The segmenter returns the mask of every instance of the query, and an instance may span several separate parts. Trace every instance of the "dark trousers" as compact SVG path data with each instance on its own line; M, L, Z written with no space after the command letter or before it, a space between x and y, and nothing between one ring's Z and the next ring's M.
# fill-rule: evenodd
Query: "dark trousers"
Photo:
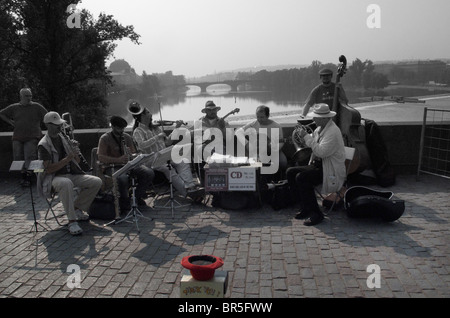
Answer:
M131 176L134 176L136 179L136 199L144 198L147 190L150 186L155 176L154 170L143 165L141 165L133 169L129 175L129 173L125 173L119 176L117 179L118 190L120 195L120 205L129 205L129 189L131 185ZM105 169L105 174L111 175L111 168Z
M299 202L301 210L307 211L311 213L320 213L320 209L316 197L315 190L315 186L320 185L323 180L323 168L319 165L309 165L307 166L292 167L287 170L287 178L291 193L292 198Z
M318 204L315 192L315 186L320 185L323 181L323 169L315 166L311 166L312 168L297 174L296 179L296 184L299 190L298 194L300 199L301 209L307 211L311 213L322 214Z

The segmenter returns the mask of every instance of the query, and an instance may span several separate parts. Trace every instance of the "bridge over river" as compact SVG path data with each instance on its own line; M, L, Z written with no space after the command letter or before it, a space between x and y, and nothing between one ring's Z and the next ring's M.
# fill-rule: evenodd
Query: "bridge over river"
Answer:
M200 88L202 93L206 92L208 87L212 86L213 85L221 85L225 84L231 87L231 91L237 91L239 86L244 85L260 85L261 82L257 80L224 80L226 81L210 82L198 82L186 83L186 86L196 86Z

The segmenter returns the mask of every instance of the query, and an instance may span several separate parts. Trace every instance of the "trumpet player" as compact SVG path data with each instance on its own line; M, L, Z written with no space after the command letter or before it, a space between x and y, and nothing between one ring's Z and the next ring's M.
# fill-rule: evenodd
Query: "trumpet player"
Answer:
M48 112L44 117L43 121L47 128L47 133L40 141L38 145L38 158L43 161L45 171L38 174L38 180L37 185L38 193L43 197L50 198L53 191L58 193L68 218L69 222L68 228L71 235L78 235L83 232L77 221L88 221L89 215L82 211L87 211L102 185L102 180L96 176L86 175L79 166L80 159L77 148L70 144L68 140L62 135L61 130L62 126L65 122L57 112ZM74 187L81 190L75 200Z
M332 119L337 114L331 110L327 104L322 103L313 105L313 112L312 117L317 126L313 133L309 135L304 129L299 129L300 138L304 139L306 145L311 148L312 153L310 162L308 166L296 167L289 168L287 172L288 181L291 188L296 189L300 202L300 211L296 216L297 219L302 219L309 218L303 223L308 226L319 224L324 219L324 215L320 209L315 196L314 187L322 182L322 193L329 193L337 191L343 186L346 177L345 160L345 149L341 131Z
M132 156L137 153L132 137L124 131L128 124L122 117L116 116L112 116L110 120L111 127L111 131L102 135L100 138L98 146L98 158L105 168L103 172L106 175L112 175L112 169L118 170L131 160ZM146 206L145 198L146 196L146 191L150 186L155 176L154 171L150 168L142 165L133 169L132 173L137 177L136 198L138 206ZM130 182L128 174L123 174L117 178L117 182L119 195L119 204L121 213L125 213L131 209L129 193Z

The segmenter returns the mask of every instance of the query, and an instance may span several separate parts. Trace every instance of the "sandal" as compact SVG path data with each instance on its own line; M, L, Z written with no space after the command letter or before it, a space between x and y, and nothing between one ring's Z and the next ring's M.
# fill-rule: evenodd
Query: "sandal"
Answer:
M70 233L71 234L75 236L75 235L79 235L83 232L81 228L79 226L77 222L72 222L68 224L68 228Z

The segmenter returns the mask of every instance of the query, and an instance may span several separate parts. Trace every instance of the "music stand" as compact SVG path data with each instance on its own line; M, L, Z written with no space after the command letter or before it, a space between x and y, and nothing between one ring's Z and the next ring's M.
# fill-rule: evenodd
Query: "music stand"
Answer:
M170 209L172 214L172 218L174 218L174 210L177 208L181 208L190 207L190 204L186 204L184 205L179 202L174 198L174 194L172 176L172 152L174 147L179 150L187 145L182 145L181 147L175 146L171 146L164 149L158 152L154 161L152 164L153 169L163 166L164 164L168 166L169 172L169 179L170 197L168 201L164 205L160 206L154 205L154 208L166 209ZM191 148L192 144L189 144L187 146Z
M171 160L167 160L167 166L169 170L169 179L170 195L169 199L164 205L160 206L158 206L154 205L155 208L168 209L170 209L172 214L172 218L174 218L174 210L177 208L183 208L192 206L189 204L184 204L184 205L177 201L174 197L173 185L172 178L172 169Z
M26 174L26 178L31 178L32 174L44 171L43 160L36 160L30 162L27 168L24 167L26 161L13 161L10 168L9 172L19 171L23 171L25 168ZM44 226L37 221L36 212L34 202L33 192L32 190L33 186L30 184L29 189L30 187L30 195L34 222L28 234L32 232L34 227L34 237L36 237L37 233L40 232L38 227L41 227L43 231L41 232L47 232L50 230ZM38 245L40 244L35 244Z
M112 175L112 178L117 178L123 174L128 173L131 179L132 185L132 205L131 209L126 216L122 219L116 219L109 223L105 224L105 226L112 225L112 224L116 225L129 220L129 219L133 219L136 225L138 232L140 231L138 224L138 218L142 218L153 222L153 218L149 218L144 216L140 210L138 209L136 197L136 188L137 186L136 181L136 177L133 172L132 169L149 161L154 159L153 154L140 154L133 160L129 162L123 167L117 171Z

